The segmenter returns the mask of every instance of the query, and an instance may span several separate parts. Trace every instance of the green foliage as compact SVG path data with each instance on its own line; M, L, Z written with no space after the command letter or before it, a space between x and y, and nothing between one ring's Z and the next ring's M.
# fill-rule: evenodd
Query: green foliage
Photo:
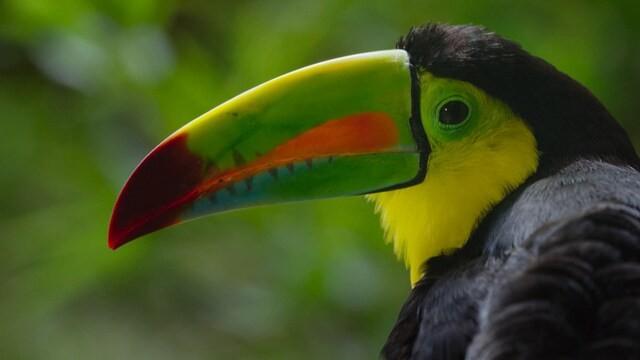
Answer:
M515 2L504 0L467 1L245 0L240 1L0 0L0 106L3 130L0 145L0 185L3 190L0 211L0 358L17 359L306 358L374 359L408 290L408 277L385 244L371 205L358 198L295 204L235 212L165 230L113 253L106 246L106 227L116 193L133 167L150 148L184 123L243 90L295 68L321 60L357 52L390 48L410 26L429 21L483 24L525 46L584 83L596 93L637 140L640 129L635 119L640 110L637 94L640 83L639 7L630 1Z

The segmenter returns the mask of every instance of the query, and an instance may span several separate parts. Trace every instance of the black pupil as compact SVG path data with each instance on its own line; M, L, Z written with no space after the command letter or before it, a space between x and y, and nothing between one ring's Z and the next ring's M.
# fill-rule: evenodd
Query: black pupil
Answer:
M458 100L452 100L443 105L440 109L439 114L439 121L444 124L450 125L454 125L462 123L467 117L469 113L469 109L467 105L463 102Z

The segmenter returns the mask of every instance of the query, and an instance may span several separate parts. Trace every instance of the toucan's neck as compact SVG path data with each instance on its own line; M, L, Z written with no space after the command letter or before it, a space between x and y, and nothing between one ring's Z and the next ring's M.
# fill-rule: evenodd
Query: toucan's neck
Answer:
M534 136L525 124L520 119L515 119L503 128L500 136L492 137L485 140L477 139L472 143L462 142L456 144L460 149L434 149L429 158L426 178L422 183L408 188L370 195L370 199L374 200L389 242L393 242L395 254L403 260L410 271L411 283L415 284L422 276L424 263L431 258L454 250L463 246L484 216L511 191L519 186L536 170L538 162L538 153ZM459 157L451 156L459 153Z

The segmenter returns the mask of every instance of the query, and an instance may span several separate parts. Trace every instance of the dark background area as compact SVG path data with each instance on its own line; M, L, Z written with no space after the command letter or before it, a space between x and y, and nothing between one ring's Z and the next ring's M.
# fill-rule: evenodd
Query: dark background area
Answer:
M135 165L153 146L184 123L243 90L298 67L342 55L389 48L411 27L428 21L481 24L518 42L591 88L638 143L640 100L640 8L635 1L555 1L517 2L504 0L396 1L286 1L56 0L0 0L0 247L0 359L192 359L375 358L409 289L408 276L385 242L371 204L360 197L293 204L233 212L174 227L149 236L114 253L106 247L107 225L116 194Z

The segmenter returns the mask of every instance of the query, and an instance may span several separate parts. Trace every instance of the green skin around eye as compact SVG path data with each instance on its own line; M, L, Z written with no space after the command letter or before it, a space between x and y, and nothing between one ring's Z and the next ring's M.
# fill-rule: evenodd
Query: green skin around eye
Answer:
M479 122L480 114L480 107L478 101L478 91L470 85L459 81L437 78L425 72L421 79L422 85L421 108L425 130L430 139L437 143L444 141L450 141L459 140L464 138L474 131ZM466 120L459 124L452 125L444 124L439 121L439 112L442 106L446 103L455 100L459 100L466 104L469 108L469 114Z

